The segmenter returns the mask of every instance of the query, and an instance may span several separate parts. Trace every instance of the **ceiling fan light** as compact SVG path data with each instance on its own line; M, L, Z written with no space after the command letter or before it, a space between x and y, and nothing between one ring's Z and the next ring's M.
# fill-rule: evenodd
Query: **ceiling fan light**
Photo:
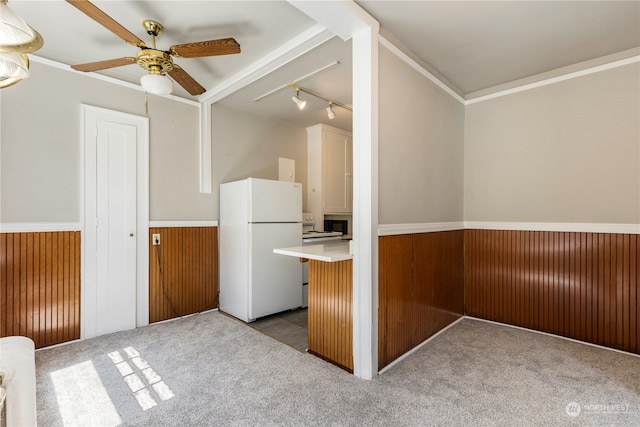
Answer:
M0 52L31 52L41 47L43 43L41 36L27 24L21 17L11 10L7 4L6 0L0 0Z
M145 91L152 94L161 95L167 95L172 93L173 88L173 84L171 80L165 75L153 74L147 74L142 76L140 80L141 84Z
M21 80L27 78L29 75L29 64L26 54L10 53L2 53L0 56L0 87L6 87L16 83Z

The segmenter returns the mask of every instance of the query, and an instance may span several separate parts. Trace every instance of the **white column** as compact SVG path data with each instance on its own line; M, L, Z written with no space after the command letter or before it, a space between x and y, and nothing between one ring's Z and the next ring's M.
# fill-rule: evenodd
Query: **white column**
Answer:
M364 379L371 379L377 375L378 283L378 242L377 238L378 214L378 41L379 23L363 9L353 1L321 1L287 0L294 6L345 40L352 39L353 111L353 228L354 249L353 270L353 337L354 375Z
M212 151L211 128L211 112L212 108L210 102L206 101L200 103L200 153L199 157L200 163L200 193L212 193Z
M353 263L353 330L354 376L370 380L377 375L378 325L378 242L377 238L378 214L378 51L377 28L368 28L354 33L352 40L353 58L353 217L354 258Z

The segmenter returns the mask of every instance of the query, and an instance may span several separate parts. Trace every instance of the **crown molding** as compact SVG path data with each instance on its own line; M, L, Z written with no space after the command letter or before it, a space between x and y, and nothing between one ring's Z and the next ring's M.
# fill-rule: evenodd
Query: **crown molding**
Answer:
M457 101L465 105L465 99L459 95L459 94L419 63L404 52L388 39L379 34L378 36L380 44L386 48L418 72L431 81Z
M631 49L580 63L571 65L494 87L470 93L463 97L453 89L451 84L444 81L427 69L425 65L420 63L405 52L390 40L391 34L387 37L379 35L380 44L388 49L415 70L430 80L456 100L465 106L524 91L533 89L571 79L640 62L639 48ZM583 66L587 68L574 70ZM475 94L479 96L470 98ZM544 78L551 75L554 77Z
M474 98L465 100L465 105L468 105L493 99L500 97L517 93L529 90L588 75L600 72L635 63L640 62L640 55L630 57L576 71L545 79L492 93Z
M200 102L212 104L222 99L240 89L267 75L318 46L334 37L334 34L322 25L316 24L278 48L266 55L262 58L216 86L208 90L197 98Z

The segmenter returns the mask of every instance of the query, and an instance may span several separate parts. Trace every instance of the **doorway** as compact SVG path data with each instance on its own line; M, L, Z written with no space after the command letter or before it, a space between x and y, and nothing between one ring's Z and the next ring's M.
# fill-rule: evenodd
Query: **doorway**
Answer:
M81 310L81 337L86 338L134 328L148 323L148 255L147 251L148 231L148 118L82 105L83 133L83 216Z

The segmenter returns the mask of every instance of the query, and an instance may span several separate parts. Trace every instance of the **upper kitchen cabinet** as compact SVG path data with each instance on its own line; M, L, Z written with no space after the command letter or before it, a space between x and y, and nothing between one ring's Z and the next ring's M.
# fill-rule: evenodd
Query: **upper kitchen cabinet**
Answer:
M316 215L316 221L322 221L322 216L328 214L352 214L353 199L352 192L353 183L352 176L353 160L352 155L353 149L352 136L350 132L339 129L323 124L318 124L307 128L308 160L308 209Z

